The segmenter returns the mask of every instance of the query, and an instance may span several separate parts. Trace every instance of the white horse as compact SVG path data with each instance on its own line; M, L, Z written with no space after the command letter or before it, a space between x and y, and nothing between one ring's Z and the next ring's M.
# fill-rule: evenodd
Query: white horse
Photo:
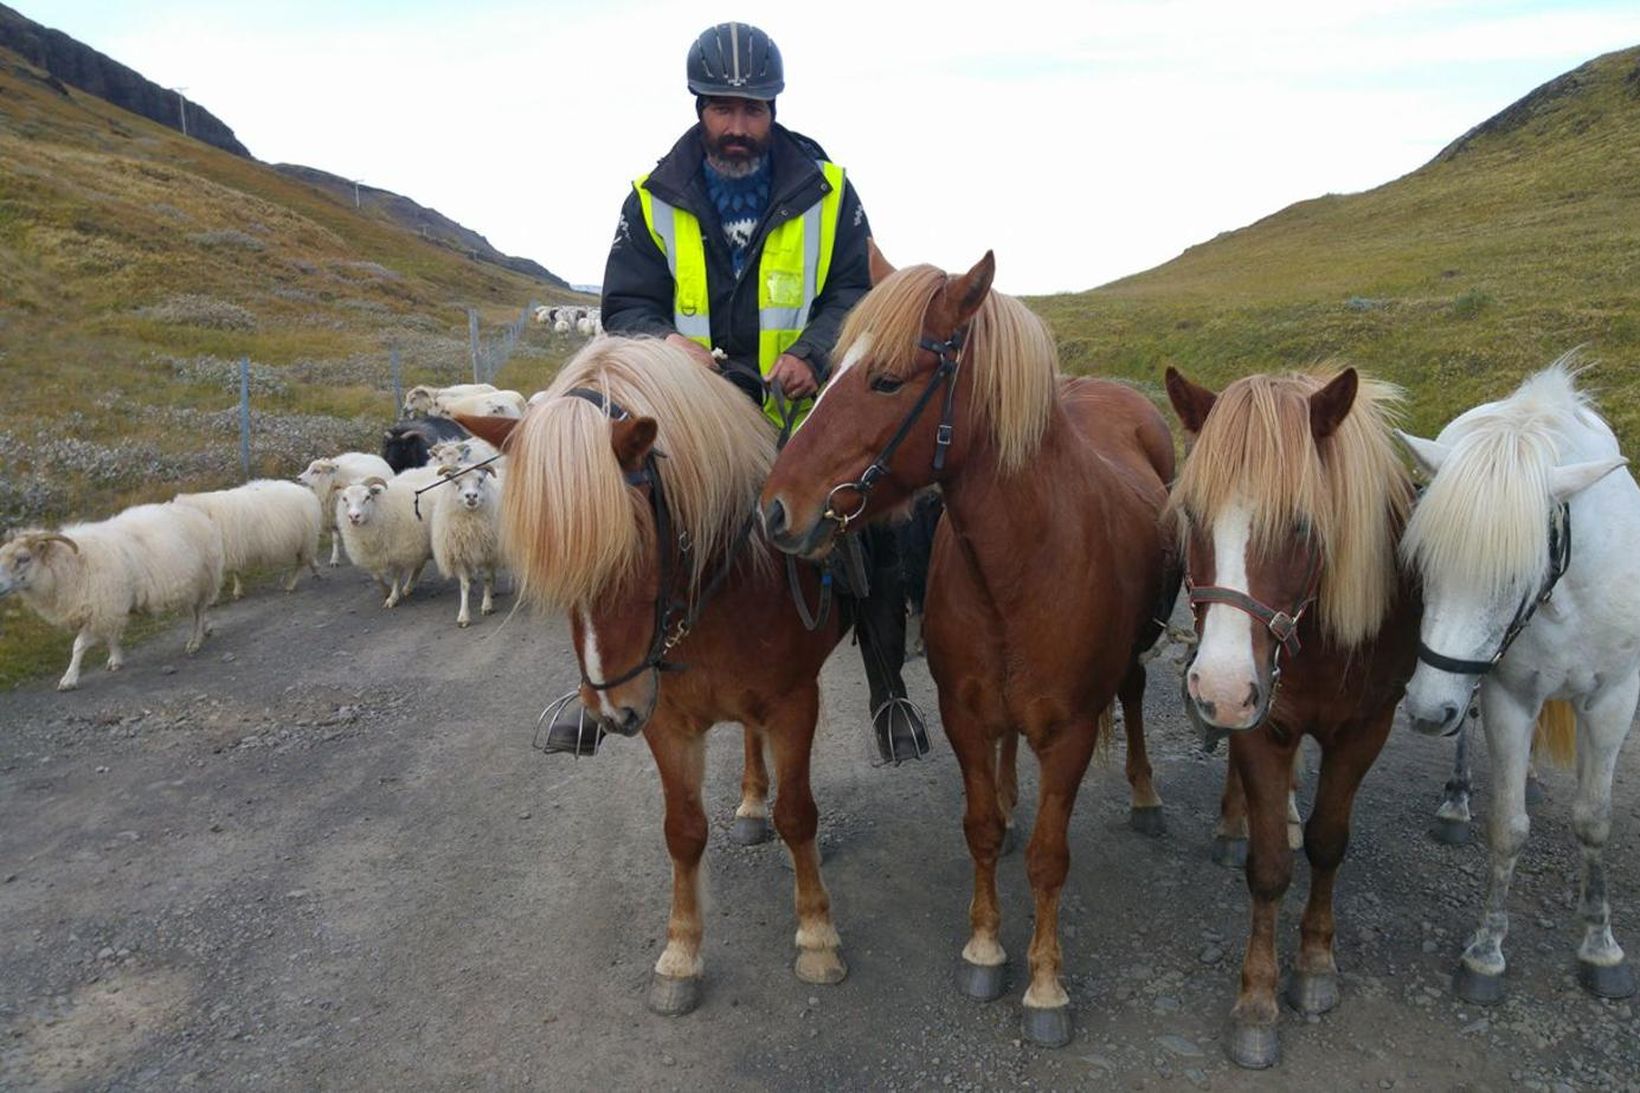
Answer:
M1490 833L1492 872L1481 922L1463 954L1453 988L1467 1000L1485 1005L1503 996L1508 887L1529 830L1525 796L1533 729L1547 700L1567 700L1575 710L1578 788L1572 817L1582 853L1580 984L1600 998L1633 995L1636 980L1612 934L1602 851L1610 835L1613 770L1640 698L1640 517L1640 489L1627 471L1613 432L1574 385L1569 355L1526 381L1509 398L1474 408L1451 422L1434 441L1402 436L1431 481L1405 532L1402 554L1421 573L1425 599L1418 668L1407 688L1405 706L1415 728L1429 734L1454 732L1477 694L1493 770Z

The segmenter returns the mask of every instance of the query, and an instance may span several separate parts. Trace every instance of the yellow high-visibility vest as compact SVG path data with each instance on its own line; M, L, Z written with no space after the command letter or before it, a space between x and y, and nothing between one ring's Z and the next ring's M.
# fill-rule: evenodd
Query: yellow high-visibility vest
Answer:
M765 239L758 268L759 372L766 380L779 356L797 341L808 322L813 302L824 288L832 258L845 179L844 168L826 161L816 161L829 185L823 196L800 215L776 227ZM651 194L645 186L647 173L634 181L648 231L666 259L675 284L674 325L678 332L711 350L710 301L704 243L700 221L694 214ZM772 398L765 400L765 413L778 425L782 421ZM813 400L803 399L797 405L798 421L806 414Z

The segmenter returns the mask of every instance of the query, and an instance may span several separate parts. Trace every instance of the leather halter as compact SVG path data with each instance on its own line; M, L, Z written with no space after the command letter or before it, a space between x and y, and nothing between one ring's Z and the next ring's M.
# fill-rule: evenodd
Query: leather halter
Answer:
M1535 614L1539 607L1550 600L1554 589L1569 567L1572 553L1572 541L1569 510L1569 504L1563 502L1551 517L1549 523L1549 569L1537 597L1522 600L1496 652L1487 660L1472 660L1450 657L1432 650L1420 639L1417 658L1435 669L1453 674L1483 677L1498 664ZM1471 694L1479 688L1481 678L1477 678Z
M621 685L648 671L657 673L682 670L686 665L669 661L665 657L687 637L712 597L726 580L753 526L749 518L741 535L725 554L722 564L696 596L693 605L672 592L677 578L674 552L661 547L676 537L678 559L687 558L693 548L686 531L677 531L674 537L672 518L656 460L665 456L651 447L640 470L622 470L626 483L635 488L648 487L650 505L655 523L660 575L654 609L655 620L650 646L643 660L630 670L600 683L582 673L582 684L600 693ZM634 416L604 393L588 388L574 388L563 396L579 398L598 406L613 422L625 421Z
M857 480L836 485L828 493L822 519L834 520L840 533L846 533L849 523L861 515L877 482L889 472L889 463L927 407L940 386L945 385L941 420L936 435L933 470L943 470L954 432L953 420L957 373L961 362L961 353L968 331L959 327L947 340L939 341L924 337L919 339L918 347L936 354L937 365L921 393L883 449ZM858 494L859 504L851 513L838 512L836 497L845 490Z
M1273 608L1242 591L1224 586L1195 584L1191 577L1187 556L1185 579L1188 600L1193 612L1202 605L1220 604L1241 610L1263 625L1277 642L1277 653L1272 659L1272 686L1280 677L1279 657L1282 652L1289 658L1297 656L1302 648L1298 633L1303 617L1316 603L1321 573L1321 558L1318 550L1311 562L1301 599L1290 611Z

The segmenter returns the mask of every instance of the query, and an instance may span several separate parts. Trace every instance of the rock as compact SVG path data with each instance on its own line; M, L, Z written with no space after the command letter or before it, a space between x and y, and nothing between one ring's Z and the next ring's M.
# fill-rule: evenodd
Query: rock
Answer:
M1166 1013L1177 1012L1181 1007L1180 999L1170 996L1159 996L1153 1003L1153 1010L1160 1013Z
M160 668L161 674L168 675L173 675L177 673L177 668L173 665L165 665Z
M1421 946L1422 951L1426 954L1433 954L1438 952L1440 945L1432 939L1426 939Z
M1218 963L1224 957L1224 951L1219 945L1211 944L1202 949L1198 956L1199 962L1210 965Z
M97 954L99 960L107 961L114 959L116 952L115 948L104 946Z
M232 651L223 653L220 659L225 663L232 663L236 661L238 656Z
M1202 1049L1193 1042L1181 1036L1169 1034L1154 1038L1162 1048L1175 1055L1188 1058L1197 1058L1203 1055Z
M518 813L518 820L528 820L533 816L530 810L523 810Z

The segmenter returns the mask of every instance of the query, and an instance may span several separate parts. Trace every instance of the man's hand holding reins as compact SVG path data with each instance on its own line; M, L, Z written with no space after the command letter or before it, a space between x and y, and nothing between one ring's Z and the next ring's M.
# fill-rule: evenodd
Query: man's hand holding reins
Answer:
M772 367L768 379L771 386L777 381L787 398L792 399L810 397L817 393L818 386L813 373L808 364L802 359L788 353L780 356Z

